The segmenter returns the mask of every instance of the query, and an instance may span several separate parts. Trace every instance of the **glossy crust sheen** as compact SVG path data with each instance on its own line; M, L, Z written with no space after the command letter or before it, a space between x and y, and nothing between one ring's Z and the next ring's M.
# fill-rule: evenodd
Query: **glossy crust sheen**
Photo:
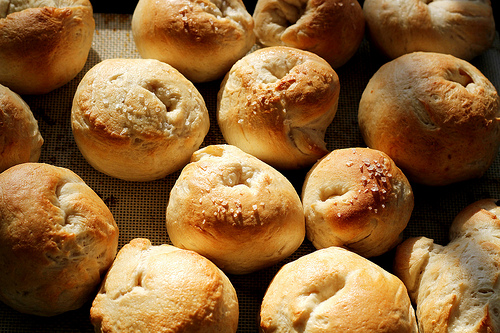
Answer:
M450 229L450 243L444 246L437 244L431 239L423 237L410 238L398 247L395 259L395 272L407 286L411 299L416 305L416 312L421 332L450 333L465 333L500 332L500 290L498 282L500 277L499 265L500 261L500 211L498 199L484 199L470 205L457 215Z
M304 216L300 199L291 183L281 174L265 163L233 146L225 145L207 146L194 153L190 163L183 169L170 194L166 216L167 229L170 239L175 246L193 250L207 257L227 273L244 274L272 265L289 256L301 245L305 235Z
M302 198L306 220L307 237L317 249L332 246L340 246L345 247L365 257L378 256L388 251L402 241L402 233L407 225L414 207L414 199L411 186L404 174L385 153L367 148L350 148L335 150L323 158L308 172L303 187Z
M207 109L203 98L194 85L170 65L151 59L109 59L101 62L88 71L80 83L74 97L71 115L71 124L75 140L82 154L95 169L114 177L131 181L148 181L161 178L177 170L187 163L192 153L199 148L209 130L209 118Z
M91 321L97 332L110 333L135 332L182 333L207 332L205 333L235 333L237 328L239 312L236 292L227 276L211 262L195 252L179 249L170 245L152 246L148 239L134 239L121 249L102 284L101 288L93 302L90 312Z
M260 333L297 333L301 332L314 333L339 333L352 332L375 333L418 333L417 326L413 309L404 284L396 277L370 261L350 251L337 247L331 247L313 252L283 266L274 278L265 293L260 312Z
M164 1L146 0L140 0L135 9L132 19L132 30L135 43L139 52L143 58L151 58L163 61L171 65L177 69L193 82L204 82L214 80L223 76L237 60L244 56L252 47L255 42L253 18L247 11L241 0L168 0Z
M390 58L395 58L401 55L417 51L438 52L452 55L466 60L470 60L486 51L492 45L495 35L495 23L490 0L450 0L446 1L434 0L365 0L363 7L370 39L377 48Z
M38 124L32 113L30 108L19 95L15 93L8 88L0 85L0 172L1 172L14 165L26 162L37 162L40 156L43 143L43 139L39 131Z
M49 0L32 1L26 0L3 1L0 8L0 83L21 94L43 94L51 91L65 84L75 77L84 67L91 47L95 25L91 3L87 0L65 0L61 1Z
M482 176L489 167L496 156L500 142L500 99L494 86L477 68L465 61L450 55L426 52L414 52L400 57L382 66L369 81L360 100L358 117L360 129L366 144L370 147L387 153L410 180L427 185L444 185Z
M118 229L111 213L99 196L75 174L67 169L40 163L24 163L12 167L0 174L0 268L0 300L18 311L43 316L51 316L79 308L92 297L101 280L102 276L111 264L116 254L118 241Z
M296 1L284 0L258 0L253 16L255 23L255 32L258 42L265 46L287 46L309 51L317 54L329 62L333 68L337 68L345 64L357 51L364 37L365 21L362 8L357 0L300 0Z
M340 87L338 76L328 63L313 53L288 47L271 47L258 50L246 56L235 64L222 82L218 95L217 116L219 126L226 141L270 164L281 169L294 169L311 165L328 152L324 139L325 131L332 121L337 111Z

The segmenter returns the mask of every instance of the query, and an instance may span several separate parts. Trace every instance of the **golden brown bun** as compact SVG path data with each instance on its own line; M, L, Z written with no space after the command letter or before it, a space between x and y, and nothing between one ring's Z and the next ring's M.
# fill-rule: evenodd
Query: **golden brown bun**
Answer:
M0 267L0 301L21 312L43 316L51 316L79 308L92 297L101 280L101 277L111 264L116 254L118 241L118 229L111 213L99 196L75 174L67 169L41 163L24 163L12 167L0 174Z
M295 2L284 0L258 0L253 15L255 26L254 30L259 43L265 46L287 46L309 51L317 54L329 62L333 68L337 68L345 64L357 51L364 37L365 21L362 8L357 0L300 0Z
M109 333L114 332L151 332L192 333L196 332L217 333L235 333L237 328L239 312L236 292L227 276L211 262L195 252L179 249L170 245L152 246L149 240L137 238L122 248L104 280L100 290L93 302L90 312L91 321L97 332Z
M49 92L69 82L82 70L86 62L91 47L95 25L91 3L87 0L13 0L0 2L0 83L20 94L41 94Z
M260 312L260 333L280 332L337 333L354 332L375 333L418 333L417 326L413 309L405 287L399 279L367 259L347 250L337 247L331 247L311 253L283 266L274 278L265 293Z
M131 181L148 181L161 178L179 169L188 162L192 153L199 148L209 130L209 117L205 102L195 86L170 65L151 59L107 59L90 69L81 81L74 96L71 118L71 124L75 140L82 154L94 168L113 177Z
M498 312L500 305L500 288L498 284L500 277L499 263L500 259L500 211L498 199L484 199L470 205L457 215L450 229L450 243L444 246L435 244L433 240L425 237L410 238L398 246L395 259L395 272L407 286L411 299L416 305L416 312L421 332L463 333L500 332L500 323Z
M222 77L238 59L242 57L251 49L255 42L255 37L253 31L253 18L247 11L241 0L212 1L208 0L167 0L163 1L147 0L140 0L135 9L132 19L132 30L135 43L140 55L144 58L152 58L168 63L177 69L193 82L204 82L214 80Z
M490 0L466 1L459 0L439 1L405 0L365 0L363 6L367 27L371 42L383 53L390 58L396 58L401 55L417 51L438 52L452 55L469 61L491 47L495 36L495 23Z
M302 198L306 220L307 237L317 249L332 246L342 246L365 257L378 256L388 251L402 241L402 232L406 227L413 211L414 203L413 191L406 177L387 154L368 148L349 148L335 150L319 161L308 173L303 185Z
M43 139L39 131L38 124L32 113L30 108L20 96L12 91L8 88L0 85L0 172L5 170L14 165L26 162L37 162L40 156L43 143Z
M170 194L166 215L167 228L170 239L175 246L195 251L207 257L226 272L234 274L246 274L272 265L289 256L301 245L305 235L304 216L300 199L291 183L281 174L265 163L233 146L227 145L207 146L194 153L190 163L183 169Z
M309 52L287 47L270 47L255 51L237 62L226 76L218 94L217 116L220 129L227 143L234 145L273 166L282 169L293 169L311 165L328 152L324 139L325 131L335 116L337 109L340 87L338 76L328 63L315 54Z
M437 53L415 52L400 57L382 66L371 78L361 97L358 117L360 129L366 144L370 147L387 153L410 180L427 185L444 185L482 176L489 167L496 156L500 142L500 100L494 86L480 71L469 63L453 56Z

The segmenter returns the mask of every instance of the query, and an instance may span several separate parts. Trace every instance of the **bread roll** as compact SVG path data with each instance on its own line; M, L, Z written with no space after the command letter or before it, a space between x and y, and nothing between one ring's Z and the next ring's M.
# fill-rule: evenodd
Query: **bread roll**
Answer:
M365 257L378 256L393 248L402 241L402 233L409 221L414 207L413 191L408 180L388 155L382 152L367 148L336 149L319 161L308 173L303 185L302 198L306 220L307 237L317 249L332 246L345 247Z
M328 63L313 53L287 47L270 47L258 50L246 56L235 64L225 78L218 93L217 118L220 129L227 143L234 145L273 166L282 169L295 169L311 165L328 152L324 141L325 131L332 121L337 111L340 87L338 76Z
M139 0L132 17L132 30L135 43L140 55L144 58L152 58L168 63L177 69L193 82L205 82L221 78L237 60L244 56L255 45L255 36L253 32L253 18L247 11L242 0L167 0L163 1L147 0Z
M4 86L0 85L0 172L5 170L14 165L26 162L37 162L41 153L41 148L44 142L38 127L38 124L32 113L30 108L20 96Z
M360 100L358 117L361 133L368 147L386 152L411 181L427 185L445 185L482 176L489 167L497 154L500 142L500 100L494 86L479 70L469 63L454 56L427 52L414 52L400 57L382 66L369 81Z
M263 299L260 311L260 332L267 333L274 332L343 333L347 332L388 333L418 332L415 316L406 288L398 278L366 259L350 251L337 247L330 247L313 252L283 266L271 282Z
M357 0L301 0L297 1L279 0L258 0L253 14L255 25L255 32L258 42L265 46L287 46L309 51L317 54L326 60L335 68L341 67L356 53L363 39L365 30L365 21L362 8Z
M291 183L281 174L265 163L233 146L227 145L207 146L194 153L190 163L184 168L171 191L166 214L167 231L174 246L195 251L210 259L224 271L233 274L246 274L270 266L291 255L301 244L305 235L304 216L300 199Z
M210 127L208 112L203 98L194 85L170 65L151 59L107 59L90 69L81 81L74 96L71 117L72 129L76 143L82 154L94 168L110 176L131 181L148 181L162 178L179 169L188 162L191 155L202 143Z
M90 317L96 332L110 333L115 332L178 332L235 333L237 328L239 312L236 292L227 276L211 262L195 252L179 249L170 245L152 246L149 240L137 238L124 246L118 254L92 304Z
M395 259L395 272L407 286L411 299L416 305L416 313L421 332L451 333L476 332L500 332L499 310L500 306L500 288L498 284L500 273L499 265L500 259L500 226L499 222L500 214L499 201L495 199L484 199L471 204L457 215L451 226L449 244L443 246L426 237L416 237L408 239L398 247Z
M401 0L365 0L363 8L370 40L376 48L388 57L393 59L405 54L417 51L437 52L452 55L466 60L470 60L486 51L492 44L495 37L495 23L490 0L470 1L455 0L441 1Z
M68 169L41 163L24 163L12 167L0 174L0 268L0 300L9 306L20 312L42 316L51 316L79 308L92 297L101 280L102 276L111 264L116 254L118 241L118 229L111 213L99 196L79 177Z
M44 94L64 85L74 78L84 68L92 43L95 26L92 7L89 0L12 0L0 2L0 83L20 94Z

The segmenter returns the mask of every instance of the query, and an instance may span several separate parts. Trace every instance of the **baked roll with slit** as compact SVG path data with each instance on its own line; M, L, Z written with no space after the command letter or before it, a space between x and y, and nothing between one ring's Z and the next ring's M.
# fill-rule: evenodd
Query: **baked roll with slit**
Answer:
M305 234L304 216L299 195L287 178L270 166L234 146L226 145L213 145L201 149L194 153L189 164L184 168L171 191L166 213L167 230L172 244L178 247L195 251L210 259L225 272L233 274L247 274L275 264L289 256L302 244Z
M112 214L101 198L78 176L71 170L42 163L22 163L8 169L0 174L0 267L0 300L17 311L40 316L53 316L82 307L87 301L91 300L105 273L115 258L118 244L118 229Z
M96 332L110 333L115 332L182 332L233 333L237 330L239 313L236 291L227 276L211 262L195 252L179 249L170 245L152 245L149 240L138 238L132 240L121 249L102 284L90 310L90 318Z
M373 46L387 56L392 59L408 53L420 51L444 53L469 61L485 52L492 46L496 32L492 8L490 0L475 0L471 1L455 0L442 1L436 0L364 0L363 9L369 38Z
M440 186L480 177L485 173L497 155L500 142L500 99L494 86L478 69L468 62L454 56L429 52L415 52L400 57L385 64L372 76L363 93L359 104L358 119L360 130L367 146L384 152L389 155L411 181L425 185Z
M370 148L347 148L333 151L316 163L306 176L302 190L302 199L306 221L307 237L317 249L332 246L342 246L365 257L378 256L392 249L403 240L402 234L410 219L414 205L414 198L412 188L407 178L387 154Z
M218 124L227 143L231 144L279 169L296 169L312 165L328 152L324 139L326 130L333 120L337 110L340 88L338 75L326 61L313 53L288 47L270 47L255 51L237 62L231 69L222 83L218 94L217 113Z
M10 0L12 1L0 1L0 83L20 94L44 94L63 86L77 76L85 66L92 44L95 25L92 6L89 0Z
M350 332L383 333L418 333L415 314L406 289L400 279L367 259L343 248L333 246L315 251L285 265L280 269L271 282L264 296L260 310L260 332L267 333L276 332L298 332L319 333L323 332L340 333Z

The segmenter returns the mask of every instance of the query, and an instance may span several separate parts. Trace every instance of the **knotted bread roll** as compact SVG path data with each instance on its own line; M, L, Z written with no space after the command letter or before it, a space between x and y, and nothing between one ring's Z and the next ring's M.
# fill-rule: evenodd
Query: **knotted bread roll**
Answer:
M365 257L379 256L393 248L402 241L402 233L409 221L414 207L413 191L406 177L389 156L382 152L367 148L348 148L335 150L320 160L308 173L303 185L302 198L306 220L307 237L317 249L332 246L345 247Z
M364 0L363 9L370 39L374 46L387 56L393 59L405 54L417 51L437 52L452 55L466 60L470 60L486 51L492 45L496 32L494 19L490 0L449 0L445 1L439 0Z
M199 148L209 130L209 116L203 97L192 83L170 65L151 59L108 59L99 63L89 70L79 84L74 96L71 114L71 125L75 140L83 156L95 169L113 177L130 181L149 181L162 178L179 169L188 162L192 153Z
M170 245L153 246L148 239L133 239L120 250L93 302L90 312L90 317L96 332L116 333L123 332L165 332L192 333L196 332L217 333L233 333L237 330L239 313L236 291L227 276L211 262L197 253L180 249Z
M255 45L254 25L253 18L247 11L242 0L166 0L162 1L148 0L139 0L132 17L132 30L135 43L140 55L144 58L152 58L168 63L177 69L190 80L194 82L204 82L218 79L224 76L233 64L247 53Z
M347 250L334 246L313 252L283 266L270 283L263 299L260 311L260 332L267 333L276 332L340 333L351 332L378 333L418 333L414 310L404 284L396 277L367 259Z
M500 260L500 211L498 199L483 199L469 205L456 216L450 228L450 242L443 246L426 237L413 237L398 246L395 258L395 272L407 286L410 296L416 307L416 313L421 332L451 333L474 332L498 332L500 328L500 288L498 283L500 276L499 264Z
M20 312L43 316L53 316L79 308L93 297L102 277L113 261L117 250L118 242L118 229L111 212L100 197L79 177L68 169L41 163L24 163L12 167L0 174L0 267L0 300Z
M233 146L227 145L215 145L203 148L194 153L190 163L184 168L171 191L166 214L166 221L168 233L173 245L198 252L211 260L226 272L234 274L246 274L272 265L289 256L301 245L305 235L304 216L299 196L290 182L280 173L265 163Z
M233 66L222 83L218 94L217 115L218 123L225 140L229 143L279 169L295 169L311 165L328 152L324 139L326 130L332 121L337 111L340 87L339 79L336 73L326 61L310 52L282 46L260 49L244 57Z
M10 0L12 1L0 1L0 83L20 94L44 94L62 86L74 78L84 68L92 43L95 26L92 6L89 0Z
M297 1L281 0L258 0L253 14L255 25L255 32L258 42L265 46L287 46L309 51L317 54L329 62L332 67L337 68L345 64L357 51L363 39L365 30L365 21L362 8L357 0L301 0Z
M496 157L500 143L500 99L494 86L477 68L465 61L450 55L427 52L416 52L399 57L384 65L372 76L363 93L359 105L358 121L362 136L369 147L382 151L389 155L411 181L427 185L445 185L482 176Z

